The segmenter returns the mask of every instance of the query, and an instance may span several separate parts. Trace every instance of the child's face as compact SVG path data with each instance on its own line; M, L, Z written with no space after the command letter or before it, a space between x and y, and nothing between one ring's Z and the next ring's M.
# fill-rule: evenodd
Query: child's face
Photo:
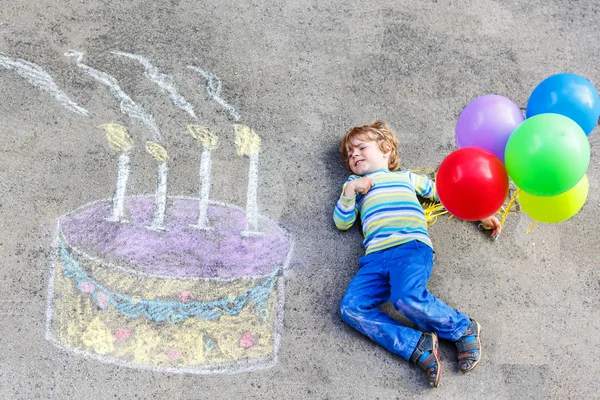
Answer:
M390 151L386 152L381 151L376 141L372 140L359 139L355 139L350 142L350 146L348 148L348 158L349 166L352 172L357 175L364 175L368 173L374 172L384 168L388 168L388 164Z

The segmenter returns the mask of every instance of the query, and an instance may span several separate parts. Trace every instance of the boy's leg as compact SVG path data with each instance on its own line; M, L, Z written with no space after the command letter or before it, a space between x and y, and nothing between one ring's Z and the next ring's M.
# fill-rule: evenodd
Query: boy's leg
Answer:
M392 249L388 263L391 290L391 299L395 308L400 311L408 318L421 328L430 332L434 332L441 338L457 342L466 331L471 321L467 316L451 308L429 292L426 287L433 265L433 251L429 246L417 241L413 241Z
M377 307L390 299L390 287L387 275L384 270L386 253L374 253L361 258L361 268L351 281L342 300L340 307L340 313L345 322L388 350L407 360L409 360L422 334L418 331L401 325Z
M430 247L419 242L415 241L399 247L390 257L390 267L391 298L395 308L404 313L407 317L421 328L431 332L437 333L439 337L450 340L455 342L458 352L458 367L463 372L471 371L477 365L481 358L480 326L478 322L470 319L465 315L451 308L427 291L426 285L431 273L433 262L433 253Z

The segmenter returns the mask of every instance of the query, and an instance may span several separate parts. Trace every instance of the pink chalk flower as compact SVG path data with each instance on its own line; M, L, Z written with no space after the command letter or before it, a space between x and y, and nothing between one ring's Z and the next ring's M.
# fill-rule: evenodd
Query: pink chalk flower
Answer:
M127 339L130 337L131 333L131 329L127 328L120 328L115 332L115 336L118 341L122 341Z
M86 293L91 293L95 291L96 287L92 282L86 281L85 282L81 282L78 286L78 288L81 292Z
M181 301L186 302L192 301L194 298L194 296L192 292L188 291L184 291L180 293L179 298Z
M174 361L178 359L181 355L181 351L177 348L172 348L167 351L167 356L170 361Z
M96 302L98 306L102 309L106 309L108 307L109 303L109 295L103 292L98 292L96 295Z
M250 332L245 332L240 339L240 345L245 349L247 349L257 344L258 340L257 337Z

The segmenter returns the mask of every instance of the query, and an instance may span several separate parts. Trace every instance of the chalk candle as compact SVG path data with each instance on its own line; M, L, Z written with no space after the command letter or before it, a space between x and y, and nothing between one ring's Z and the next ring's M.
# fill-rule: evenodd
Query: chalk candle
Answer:
M252 129L244 125L238 124L234 124L235 136L235 142L238 156L249 156L249 165L247 195L246 214L247 222L245 230L240 233L242 237L264 236L264 233L260 232L258 228L258 210L257 197L258 175L258 157L261 145L261 139Z
M146 141L146 151L154 157L160 163L157 170L157 186L155 198L154 210L152 224L146 228L155 231L161 231L165 230L164 223L166 207L167 187L167 178L168 168L166 162L168 158L168 154L165 148L158 143L150 141Z
M110 148L121 152L118 163L116 188L113 196L111 216L106 219L113 222L126 222L124 211L124 201L127 182L130 172L130 161L129 152L133 144L132 140L123 126L116 124L104 124L99 127L104 128Z
M206 230L211 229L208 223L207 212L208 208L210 187L211 175L211 151L217 147L218 143L218 136L213 133L206 127L194 124L190 124L186 126L192 136L202 147L202 151L200 165L199 169L200 187L199 214L197 224L191 226L199 229Z

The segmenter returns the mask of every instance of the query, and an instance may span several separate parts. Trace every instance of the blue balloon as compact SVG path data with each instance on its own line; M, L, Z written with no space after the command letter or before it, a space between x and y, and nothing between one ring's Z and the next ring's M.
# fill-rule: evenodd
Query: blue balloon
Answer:
M559 73L551 76L542 81L533 91L529 98L526 111L527 118L540 114L547 113L554 113L563 115L568 117L575 121L588 136L598 123L600 115L600 100L598 92L594 86L585 78L576 74L568 73Z

